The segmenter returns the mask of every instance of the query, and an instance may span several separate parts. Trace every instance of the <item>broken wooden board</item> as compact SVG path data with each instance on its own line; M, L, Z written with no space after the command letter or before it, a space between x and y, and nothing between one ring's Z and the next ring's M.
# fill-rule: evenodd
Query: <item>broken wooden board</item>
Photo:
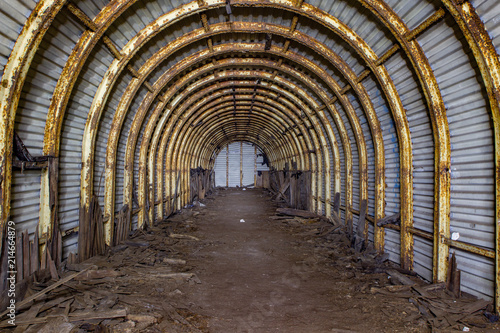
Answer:
M176 234L172 233L168 236L171 238L178 239L184 239L197 241L201 240L198 238L190 235Z
M416 282L415 282L406 276L393 269L390 269L386 272L390 275L392 279L398 282L403 285L407 285L411 286L416 285Z
M296 216L304 218L318 218L322 217L313 212L289 208L278 208L276 211L277 214L292 216Z
M50 286L35 294L21 301L16 304L17 308L19 308L24 305L38 298L55 289L61 285L71 280L95 266L92 266L88 268L79 272L72 274L58 281ZM8 309L0 314L0 318L4 317L9 311Z

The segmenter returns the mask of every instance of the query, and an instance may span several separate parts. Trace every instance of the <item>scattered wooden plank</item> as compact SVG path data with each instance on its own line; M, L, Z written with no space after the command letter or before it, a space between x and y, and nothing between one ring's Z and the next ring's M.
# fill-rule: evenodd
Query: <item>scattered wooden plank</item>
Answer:
M196 237L190 235L178 234L170 233L169 236L170 238L179 239L185 239L190 240L199 241L200 239Z
M378 219L377 226L381 227L385 225L390 224L399 225L400 223L400 213L389 216L387 216L379 220Z
M30 259L29 240L29 236L28 231L26 228L22 233L22 239L23 255L23 259L22 263L18 263L18 265L21 264L23 265L23 279L27 279L30 275L30 265L31 257Z
M393 279L403 285L409 285L411 286L416 284L415 282L406 276L393 269L391 269L387 270L387 272L391 277Z
M164 257L163 262L171 265L184 265L186 264L186 260L180 259L169 258L165 258Z
M296 216L304 218L316 218L320 217L315 213L308 211L295 209L287 208L278 208L276 211L277 214L293 216Z
M20 233L16 235L16 251L15 255L16 259L16 266L17 272L16 281L22 281L24 276L23 271L24 267L23 262L24 255L23 257L23 251L22 234Z
M107 277L116 277L122 275L119 271L114 270L110 269L103 269L97 270L93 269L91 270L87 270L85 273L78 276L73 279L76 281L89 280L106 278Z
M48 287L21 301L16 304L17 308L19 308L24 305L29 303L30 302L35 300L67 282L71 280L95 266L92 266L82 271L72 274L60 280ZM4 317L9 311L8 309L0 314L0 318Z
M29 325L21 325L20 326L19 321L28 321L34 319L38 314L38 313L42 312L41 308L42 308L44 304L43 303L39 303L34 305L30 307L30 309L22 314L21 314L16 317L16 328L13 333L21 332L25 332Z
M88 321L98 319L110 319L123 317L127 316L127 309L116 309L118 310L100 311L91 311L76 313L69 314L68 319L71 322L84 321L82 320ZM50 319L61 317L61 315L55 315L53 316L49 316L16 321L16 325L27 325L45 323ZM12 326L7 323L0 323L0 328Z
M35 230L33 242L31 244L31 251L30 257L31 255L30 273L33 274L38 271L40 267L39 256L39 232L37 227Z
M448 266L447 277L446 286L448 290L452 292L456 296L454 297L459 297L460 295L460 272L457 268L457 264L456 259L455 252L453 252Z
M293 219L293 217L285 216L269 216L269 219L274 220L289 220Z
M74 296L72 295L68 296L63 296L56 298L44 303L39 303L43 305L42 306L39 311L40 313L50 309L53 307L63 303L67 301L67 300L74 299Z

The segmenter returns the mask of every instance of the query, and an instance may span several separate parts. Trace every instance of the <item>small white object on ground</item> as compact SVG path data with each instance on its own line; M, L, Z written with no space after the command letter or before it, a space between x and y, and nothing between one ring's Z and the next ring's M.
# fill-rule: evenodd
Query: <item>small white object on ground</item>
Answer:
M241 224L242 223L246 221L244 219L240 219Z
M455 241L459 239L460 235L459 232L453 232L451 236L451 239Z

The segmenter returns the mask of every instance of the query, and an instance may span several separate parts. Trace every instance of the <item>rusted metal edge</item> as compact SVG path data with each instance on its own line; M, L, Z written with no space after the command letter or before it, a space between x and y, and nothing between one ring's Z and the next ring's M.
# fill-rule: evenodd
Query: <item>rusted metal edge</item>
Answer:
M28 18L16 41L3 71L2 82L0 89L0 109L2 113L0 119L0 191L1 195L0 208L0 239L3 239L3 234L4 226L10 215L11 186L12 166L12 140L14 128L14 124L19 100L24 82L34 56L45 34L54 18L64 5L65 1L40 0ZM50 212L43 215L42 224L50 224ZM42 230L46 228L41 225Z
M500 220L500 74L500 58L490 37L481 19L472 5L468 2L464 2L459 4L449 0L442 0L443 4L452 15L465 37L473 53L478 65L480 71L488 94L492 115L495 140L495 200L496 204L495 215L495 239L496 243L495 254L495 308L497 313L500 313L500 228L499 224Z
M444 281L447 273L447 264L449 252L447 245L439 241L439 234L449 235L450 172L451 147L445 106L435 77L429 63L418 42L413 39L446 14L441 9L414 30L412 38L405 38L412 34L400 18L394 12L391 8L381 1L371 0L359 0L362 4L374 13L391 31L401 45L403 50L409 58L418 77L427 102L432 127L435 148L434 195L435 201L434 228L435 232L433 262L433 278L434 282Z

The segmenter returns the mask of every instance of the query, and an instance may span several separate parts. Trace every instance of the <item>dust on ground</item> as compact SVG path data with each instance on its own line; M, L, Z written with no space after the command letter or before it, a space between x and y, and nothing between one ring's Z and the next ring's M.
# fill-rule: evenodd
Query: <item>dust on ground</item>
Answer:
M348 239L336 229L316 219L275 218L276 204L263 189L219 189L200 204L184 209L146 232L136 232L135 236L113 249L105 256L98 256L76 265L68 265L68 269L76 271L95 265L84 278L72 280L30 307L39 306L35 314L29 310L18 315L19 322L42 318L47 320L22 327L27 332L263 332L419 332L469 330L473 332L496 331L498 326L489 323L482 315L471 318L447 310L448 303L457 301L451 297L441 300L416 277L410 278L423 287L415 297L415 288L399 284L387 274L390 263L373 255L363 255L352 250ZM477 300L471 299L463 303L470 308L478 305ZM446 313L440 317L436 314L442 307Z

